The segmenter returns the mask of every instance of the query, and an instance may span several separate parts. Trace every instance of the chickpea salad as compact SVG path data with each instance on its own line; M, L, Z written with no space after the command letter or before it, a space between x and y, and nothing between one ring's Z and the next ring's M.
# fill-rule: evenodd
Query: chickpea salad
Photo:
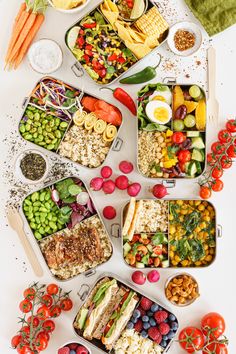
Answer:
M118 132L119 127L122 123L122 115L118 108L104 101L91 96L80 91L62 82L50 77L46 77L39 82L31 94L29 101L19 125L19 131L24 139L69 159L84 166L91 168L100 166L104 161Z
M187 86L170 86L158 83L159 84L148 84L143 89L138 92L138 166L141 173L147 177L152 178L195 178L203 173L205 166L205 136L206 114L206 102L204 93L197 85Z
M188 200L164 201L149 199L136 201L135 198L131 198L130 203L123 209L123 225L122 229L123 247L123 256L126 263L130 266L136 268L154 267L155 268L160 267L164 268L171 267L201 267L210 265L214 260L216 252L216 232L215 209L208 201ZM158 219L158 224L154 224Z

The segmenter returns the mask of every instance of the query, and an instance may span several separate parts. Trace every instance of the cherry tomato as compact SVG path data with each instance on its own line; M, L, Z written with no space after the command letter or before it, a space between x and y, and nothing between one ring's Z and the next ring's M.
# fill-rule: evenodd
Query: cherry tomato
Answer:
M58 306L54 306L50 311L50 317L51 317L55 318L60 316L61 312L61 308Z
M232 145L230 145L226 152L229 157L234 158L236 157L236 146Z
M207 345L202 352L202 354L207 354L211 353L218 354L228 354L228 350L226 344L220 343L212 343L208 345Z
M29 345L23 344L20 343L17 347L17 353L20 354L34 354L34 351L31 350Z
M48 342L46 338L41 337L37 337L36 339L35 346L38 352L39 351L43 351L47 348L48 344Z
M224 184L220 179L216 179L212 182L212 186L211 187L213 191L218 192L222 190L224 186Z
M204 336L201 330L195 327L186 327L180 332L179 337L179 343L180 345L186 352L191 353L195 353L195 351L198 351L202 349L204 345Z
M179 164L178 164L181 171L181 172L185 173L186 171L186 163L184 162L179 162Z
M24 313L26 313L30 312L32 308L32 304L29 300L25 299L21 301L19 305L20 310Z
M43 338L47 340L48 342L50 338L50 337L49 333L45 331L41 331L43 332L38 333L37 338Z
M49 295L53 295L57 294L59 289L58 285L54 284L49 284L47 287L47 292Z
M221 167L215 166L217 167L213 168L212 173L212 177L216 179L222 177L223 173L223 169Z
M221 165L223 169L227 169L231 167L232 165L232 159L229 157L225 155L221 158Z
M60 303L60 308L64 311L70 311L72 309L73 305L73 303L71 299L67 298L63 299L62 299Z
M212 193L211 194L211 189L209 187L205 186L201 186L199 194L202 199L208 199L210 198Z
M226 128L229 132L234 133L236 132L236 119L233 119L229 120L226 124Z
M172 139L173 143L178 144L179 144L183 143L186 138L184 134L181 132L174 132L172 136Z
M43 328L45 332L46 331L50 333L54 331L55 327L55 325L54 321L50 320L46 320L43 324Z
M15 335L13 338L12 336L11 343L12 348L16 348L17 347L20 342L21 344L22 339L23 339L21 335Z
M178 160L181 162L187 162L191 160L191 154L189 150L181 150L178 154Z
M53 302L53 299L51 295L46 294L42 296L41 301L42 304L48 307L52 307L51 306Z
M33 327L37 327L39 325L39 321L40 322L38 317L34 316L33 315L33 320L32 317L31 315L27 320L28 325L30 326L31 324L31 320L32 322Z
M230 141L232 136L230 132L228 130L224 129L225 130L220 130L218 134L218 138L221 143L226 143Z
M208 165L213 166L216 162L216 160L214 154L210 153L208 153L207 156L207 161Z
M38 307L37 313L37 317L41 320L45 320L45 319L50 317L50 309L46 306L45 305L41 306L39 309Z
M215 312L212 312L207 314L202 318L201 323L201 328L204 334L207 335L210 329L213 332L209 334L210 339L216 339L218 338L224 333L225 329L225 322L223 317L219 314Z
M34 299L35 295L35 290L32 288L28 288L26 289L25 289L23 294L25 299L32 300Z
M23 326L20 330L20 332L23 338L24 339L30 335L30 327L28 326Z
M214 154L219 155L217 154L222 154L225 150L225 146L223 145L222 144L220 141L216 141L218 142L214 142L211 146L211 149Z

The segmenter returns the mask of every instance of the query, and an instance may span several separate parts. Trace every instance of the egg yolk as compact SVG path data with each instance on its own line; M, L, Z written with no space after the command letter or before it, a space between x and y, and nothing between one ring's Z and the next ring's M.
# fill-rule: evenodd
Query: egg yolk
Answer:
M154 110L154 115L155 119L161 122L165 122L168 121L169 117L169 113L167 109L162 107L159 107Z
M166 99L162 96L156 95L158 96L154 96L152 99L152 100L163 101L161 102L166 102Z

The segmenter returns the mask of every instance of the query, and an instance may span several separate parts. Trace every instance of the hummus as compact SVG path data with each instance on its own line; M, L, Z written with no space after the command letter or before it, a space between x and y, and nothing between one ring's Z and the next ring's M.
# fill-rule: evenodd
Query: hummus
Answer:
M86 0L52 0L54 7L61 9L67 10L72 9L76 7L80 6L85 3Z

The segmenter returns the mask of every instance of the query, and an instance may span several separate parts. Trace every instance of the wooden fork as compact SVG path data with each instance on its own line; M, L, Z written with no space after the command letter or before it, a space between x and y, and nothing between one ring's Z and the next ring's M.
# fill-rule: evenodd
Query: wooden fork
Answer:
M6 214L9 224L11 227L18 235L25 252L34 272L37 277L42 277L43 275L43 270L30 243L24 231L23 222L23 221L17 209L13 207L8 209Z
M219 121L219 104L216 98L216 55L215 50L211 45L208 50L208 85L209 92L207 106L208 116L209 122L218 125Z

